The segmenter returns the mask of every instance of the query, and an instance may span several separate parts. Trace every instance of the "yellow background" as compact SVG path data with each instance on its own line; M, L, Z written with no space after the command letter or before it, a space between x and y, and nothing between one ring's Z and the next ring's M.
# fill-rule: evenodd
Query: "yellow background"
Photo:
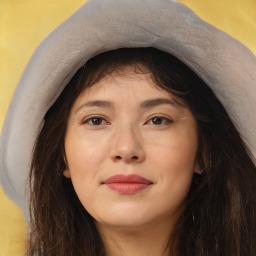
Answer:
M24 68L30 57L40 42L59 24L69 16L87 0L0 0L0 103L0 128L2 126L12 95ZM221 29L225 31L245 44L256 54L256 0L180 0L195 11L201 18ZM17 256L25 254L26 224L22 214L15 204L8 199L0 188L0 256Z

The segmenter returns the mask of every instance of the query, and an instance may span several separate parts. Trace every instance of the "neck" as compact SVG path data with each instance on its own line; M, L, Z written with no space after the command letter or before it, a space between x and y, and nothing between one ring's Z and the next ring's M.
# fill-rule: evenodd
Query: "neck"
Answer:
M145 228L134 228L133 230L129 229L119 229L111 227L107 227L103 225L97 224L97 226L103 241L107 256L165 256L169 255L168 251L166 248L170 235L171 226L164 226L158 224Z

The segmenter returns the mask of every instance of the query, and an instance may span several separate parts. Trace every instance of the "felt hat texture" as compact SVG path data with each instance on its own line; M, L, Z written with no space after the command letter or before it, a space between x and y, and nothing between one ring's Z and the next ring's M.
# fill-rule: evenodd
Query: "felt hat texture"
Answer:
M8 112L2 131L0 145L0 174L1 184L7 195L21 208L28 220L28 196L27 183L32 153L36 138L43 124L43 119L45 114L78 69L90 58L105 51L126 47L154 47L172 54L177 57L186 64L202 78L214 92L224 106L252 153L256 158L256 120L254 111L256 110L256 57L251 51L238 41L228 35L205 22L184 5L174 0L89 0L86 4L50 34L40 45L33 55L26 68L17 87Z

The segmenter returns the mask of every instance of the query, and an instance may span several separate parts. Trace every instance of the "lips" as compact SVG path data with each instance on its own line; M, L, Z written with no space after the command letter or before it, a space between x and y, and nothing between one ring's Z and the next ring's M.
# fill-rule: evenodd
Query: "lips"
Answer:
M103 184L105 184L109 188L121 194L133 194L145 189L152 185L152 182L139 175L124 175L118 174L120 175L116 175L112 176L104 181Z

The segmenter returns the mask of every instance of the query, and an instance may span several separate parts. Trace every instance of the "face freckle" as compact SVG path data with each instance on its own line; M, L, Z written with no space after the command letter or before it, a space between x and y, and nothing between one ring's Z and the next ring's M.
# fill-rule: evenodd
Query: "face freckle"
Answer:
M198 168L196 160L196 155L198 143L197 127L196 120L189 109L176 101L175 97L168 92L157 87L147 74L137 74L127 68L128 75L123 75L116 73L107 76L83 92L74 103L70 114L65 141L65 148L68 166L64 173L67 178L71 178L76 192L85 209L93 216L99 227L109 226L119 228L143 227L154 223L161 222L171 225L183 209L184 201L189 190L193 174Z

